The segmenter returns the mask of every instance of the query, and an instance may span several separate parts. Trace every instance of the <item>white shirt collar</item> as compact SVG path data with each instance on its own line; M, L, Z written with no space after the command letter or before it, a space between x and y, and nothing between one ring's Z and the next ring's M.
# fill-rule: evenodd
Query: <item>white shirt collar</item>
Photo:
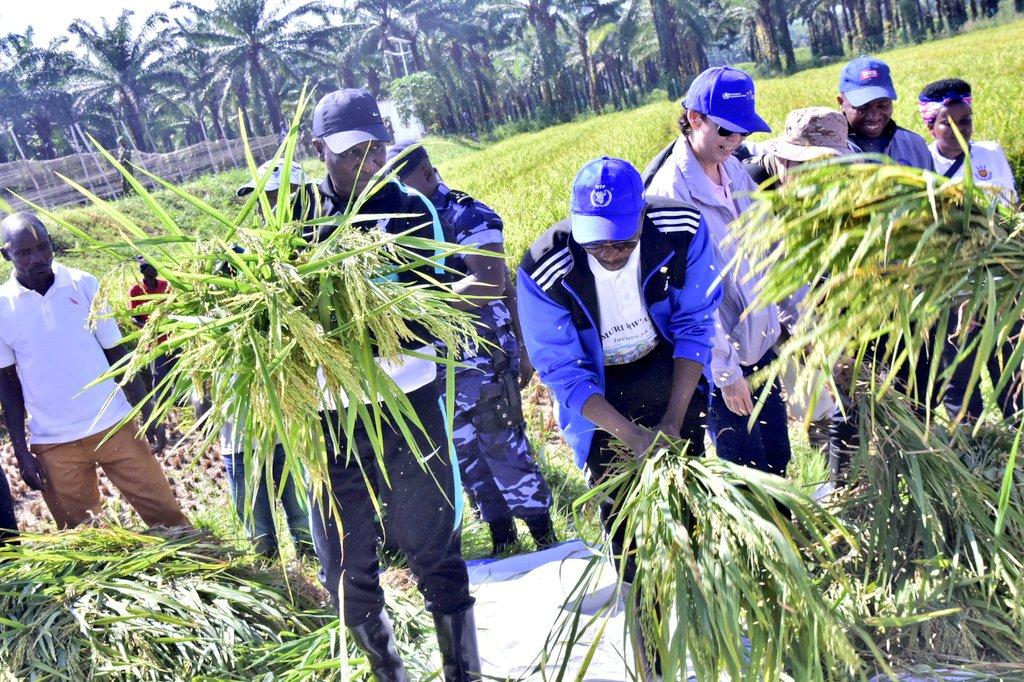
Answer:
M72 285L69 269L64 266L55 260L52 263L52 270L54 274L54 281L47 293L51 291ZM20 296L29 293L39 293L23 286L18 280L14 271L12 271L8 280L7 284L15 295Z

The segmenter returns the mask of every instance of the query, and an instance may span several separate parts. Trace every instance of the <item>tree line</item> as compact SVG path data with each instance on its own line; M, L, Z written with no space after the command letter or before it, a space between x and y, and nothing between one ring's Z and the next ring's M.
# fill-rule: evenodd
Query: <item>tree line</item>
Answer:
M31 28L0 38L0 154L0 162L21 158L47 159L89 149L88 134L110 149L121 143L144 151L166 151L202 141L239 137L239 117L250 134L277 134L287 125L288 109L308 82L318 94L337 87L366 87L377 96L391 96L436 132L478 134L502 126L525 129L591 112L635 106L659 89L677 99L691 79L711 62L753 61L762 72L790 72L797 69L797 45L807 45L812 64L906 42L917 42L960 31L968 22L993 17L999 10L998 0L552 0L348 0L343 4L278 0L220 0L212 10L179 0L167 10L134 22L130 10L97 24L75 19L65 35L42 45ZM1024 0L1013 0L1005 11L1024 12Z

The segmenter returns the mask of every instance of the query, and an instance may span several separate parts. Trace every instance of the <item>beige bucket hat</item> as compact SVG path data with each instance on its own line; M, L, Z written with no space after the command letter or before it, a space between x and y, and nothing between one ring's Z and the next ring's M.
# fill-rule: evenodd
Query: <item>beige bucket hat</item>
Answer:
M851 153L848 143L848 121L842 113L826 107L811 107L791 111L787 116L785 130L782 136L765 143L766 151L780 158L795 162L805 162L820 158L844 155Z

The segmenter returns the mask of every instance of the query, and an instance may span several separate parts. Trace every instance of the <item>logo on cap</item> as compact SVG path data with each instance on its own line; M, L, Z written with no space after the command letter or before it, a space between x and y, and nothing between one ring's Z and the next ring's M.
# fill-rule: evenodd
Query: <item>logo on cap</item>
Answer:
M745 92L735 93L729 93L727 92L722 94L722 99L728 100L742 98L753 100L755 99L755 94L753 90L749 90Z
M862 69L859 75L859 79L862 81L873 79L878 77L879 73L877 69Z
M984 180L987 180L992 174L988 169L983 166L978 166L977 168L979 176Z
M603 208L607 206L611 203L613 196L611 190L602 185L600 185L591 191L590 196L591 203L598 208Z

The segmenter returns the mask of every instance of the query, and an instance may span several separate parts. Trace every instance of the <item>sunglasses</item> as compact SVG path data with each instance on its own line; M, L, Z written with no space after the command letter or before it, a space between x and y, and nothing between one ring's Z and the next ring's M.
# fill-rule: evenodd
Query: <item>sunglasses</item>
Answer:
M728 137L737 134L744 138L748 137L752 133L748 132L740 132L732 131L718 124L717 131L719 136L724 137Z
M627 240L618 240L598 241L581 244L581 247L588 253L595 255L599 254L606 250L616 250L621 251L635 249L639 242L639 238Z

